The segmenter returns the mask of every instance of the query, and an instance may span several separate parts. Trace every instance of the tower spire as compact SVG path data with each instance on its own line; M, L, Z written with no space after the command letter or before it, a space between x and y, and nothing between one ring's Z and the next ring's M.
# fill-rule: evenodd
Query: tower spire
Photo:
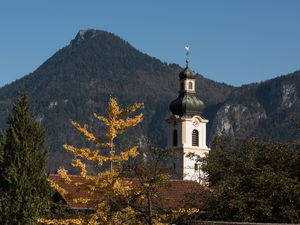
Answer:
M186 53L186 68L188 68L189 58L189 46L187 46L185 47Z
M186 61L186 67L179 74L179 85L180 89L178 97L170 103L169 109L170 107L171 115L167 121L169 125L168 146L173 148L175 150L173 162L174 178L176 178L187 180L194 180L204 184L205 173L199 168L199 163L197 162L198 156L203 157L210 151L206 144L206 125L209 121L202 116L204 104L196 95L196 82L197 76L189 67L189 46L185 47ZM197 154L197 159L190 157L187 160L185 156L192 154ZM178 154L182 156L178 158Z

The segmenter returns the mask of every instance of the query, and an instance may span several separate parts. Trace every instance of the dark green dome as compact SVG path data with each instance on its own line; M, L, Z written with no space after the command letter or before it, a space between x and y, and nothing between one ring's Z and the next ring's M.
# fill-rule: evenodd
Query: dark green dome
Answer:
M180 72L179 77L181 79L186 79L186 78L190 79L194 79L196 78L196 74L191 70L190 71L189 67L187 67L182 71Z
M178 97L178 98L171 102L170 106L169 107L172 114L180 116L187 115L191 115L191 116L199 114L201 114L204 108L204 103L200 100L199 100L195 94L191 93L187 94L188 93L181 93Z

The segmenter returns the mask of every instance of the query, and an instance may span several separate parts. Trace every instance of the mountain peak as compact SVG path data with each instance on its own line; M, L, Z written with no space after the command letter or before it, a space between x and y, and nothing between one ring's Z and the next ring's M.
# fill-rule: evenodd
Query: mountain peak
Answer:
M79 31L75 37L71 42L71 44L77 43L77 44L82 42L86 40L92 39L98 36L106 34L110 34L108 32L100 30L94 29L81 29L83 30L79 30Z

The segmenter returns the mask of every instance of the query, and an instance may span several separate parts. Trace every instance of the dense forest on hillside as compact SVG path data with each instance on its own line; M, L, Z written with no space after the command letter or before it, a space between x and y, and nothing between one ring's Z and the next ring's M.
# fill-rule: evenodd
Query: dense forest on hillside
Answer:
M124 138L123 143L130 140L138 142L148 137L155 145L165 146L167 125L164 121L169 116L169 103L178 96L178 75L182 68L175 64L168 64L146 54L142 53L114 34L97 30L81 30L68 45L57 52L32 73L10 84L0 88L0 131L5 129L7 117L12 105L12 101L16 98L19 89L25 89L35 109L36 120L42 121L48 132L48 143L51 149L48 167L51 171L57 170L58 166L67 162L69 157L62 148L63 143L72 143L76 145L82 145L86 142L74 133L70 124L70 119L85 123L97 129L95 122L90 116L95 112L103 112L110 96L116 97L122 106L138 102L144 102L143 112L145 117L143 123L134 130L129 130L129 136L128 140ZM292 128L292 118L299 118L300 71L258 84L245 85L237 88L210 80L199 74L196 81L197 94L204 103L206 107L203 113L210 121L208 125L208 143L217 134L222 133L233 137L256 136L266 139L272 138L281 141L294 141L297 135Z
M120 103L126 105L135 102L144 102L145 121L131 134L132 138L148 137L155 143L162 146L166 144L166 125L163 120L169 115L168 108L169 102L176 97L178 89L178 75L181 69L178 65L173 64L169 65L138 51L125 41L110 33L95 30L79 31L75 38L70 44L56 53L31 74L0 89L0 120L1 128L4 129L7 116L10 109L12 100L16 97L19 89L23 88L28 92L32 104L35 108L38 120L43 121L47 129L49 142L51 150L50 159L51 168L55 168L62 163L65 154L61 146L65 143L83 143L84 141L72 133L69 120L73 119L93 126L94 122L90 116L94 112L102 111L110 96L116 97ZM212 105L224 101L226 97L231 91L232 87L209 80L199 75L197 82L198 92L207 105Z

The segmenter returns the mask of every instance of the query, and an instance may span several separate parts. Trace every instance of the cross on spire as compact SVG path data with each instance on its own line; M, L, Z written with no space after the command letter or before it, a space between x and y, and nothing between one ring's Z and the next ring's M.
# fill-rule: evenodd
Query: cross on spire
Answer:
M188 67L189 59L189 46L187 46L185 47L186 53L186 69Z

